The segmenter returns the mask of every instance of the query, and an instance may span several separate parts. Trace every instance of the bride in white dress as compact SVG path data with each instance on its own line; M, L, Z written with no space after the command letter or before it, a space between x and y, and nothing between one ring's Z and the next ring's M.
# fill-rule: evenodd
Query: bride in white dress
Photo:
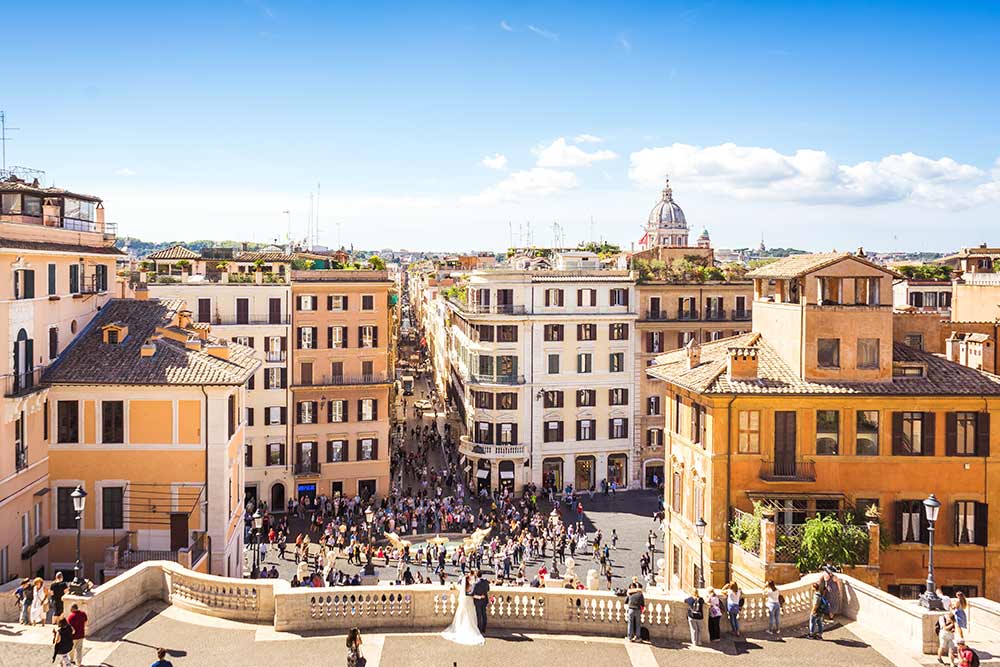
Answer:
M454 618L452 623L442 634L443 638L456 643L466 645L481 645L485 644L485 639L478 629L476 612L473 599L469 593L471 583L468 577L463 577L460 583L458 599Z

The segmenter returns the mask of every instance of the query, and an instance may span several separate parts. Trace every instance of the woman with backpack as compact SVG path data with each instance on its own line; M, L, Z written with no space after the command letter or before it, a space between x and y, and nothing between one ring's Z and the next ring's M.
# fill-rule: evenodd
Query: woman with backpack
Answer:
M783 601L783 596L779 593L773 580L768 580L765 587L766 605L768 613L768 634L780 634L780 618L781 604Z
M693 589L691 596L685 599L685 603L688 607L688 621L692 646L701 646L701 634L704 615L704 601L700 596L697 589Z
M716 642L721 640L721 630L720 625L723 614L722 609L722 605L719 595L712 589L708 589L707 599L709 615L708 621L710 642Z

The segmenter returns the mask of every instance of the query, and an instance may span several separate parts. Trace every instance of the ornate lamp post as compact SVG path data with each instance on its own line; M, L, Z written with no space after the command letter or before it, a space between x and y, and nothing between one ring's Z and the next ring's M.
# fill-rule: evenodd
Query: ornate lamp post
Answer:
M76 515L77 528L76 543L76 561L74 569L74 578L72 585L75 593L79 594L83 587L81 555L81 543L82 521L86 503L87 494L80 485L70 495Z
M252 517L256 538L254 542L255 554L254 561L255 565L255 569L259 569L262 564L260 561L260 547L262 535L261 534L263 522L263 516L259 508L255 512Z
M695 532L699 539L699 557L700 561L699 574L699 580L696 585L700 588L704 588L705 584L704 571L703 540L706 531L707 523L702 516L695 521Z
M920 604L929 610L940 611L944 610L943 602L936 593L936 586L934 576L934 539L935 525L941 505L932 492L923 502L926 518L928 522L928 539L929 547L928 574L925 591L920 598Z
M366 563L364 567L364 575L369 576L374 575L374 566L372 560L373 532L374 511L370 505L364 512L366 522L368 537L368 543L366 546Z

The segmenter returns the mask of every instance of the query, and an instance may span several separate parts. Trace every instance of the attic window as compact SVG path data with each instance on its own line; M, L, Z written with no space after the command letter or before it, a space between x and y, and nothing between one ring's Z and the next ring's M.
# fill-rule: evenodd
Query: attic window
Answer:
M926 377L926 366L919 364L894 364L893 371L893 377L900 378L921 378Z
M124 341L128 334L128 327L123 323L114 323L102 327L103 338L103 342L107 344L116 345Z

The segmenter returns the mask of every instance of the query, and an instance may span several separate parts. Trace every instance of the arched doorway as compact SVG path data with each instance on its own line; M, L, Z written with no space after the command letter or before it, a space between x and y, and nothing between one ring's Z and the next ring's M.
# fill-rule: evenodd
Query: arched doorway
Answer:
M623 454L613 454L608 456L607 469L607 481L609 485L613 482L617 483L617 488L627 487L628 483L627 476L627 455Z
M558 492L561 492L563 484L563 458L544 458L542 468L542 486L546 489L550 488L554 489Z
M578 456L575 460L575 490L579 492L595 488L596 474L596 461L594 456Z
M285 511L285 488L283 483L279 482L273 485L271 489L270 496L271 499L270 508L272 512L278 512Z
M662 488L664 484L664 465L662 460L657 459L646 462L644 468L644 484L645 488L656 489Z
M499 462L499 489L514 492L515 476L515 465L513 461L504 460Z

